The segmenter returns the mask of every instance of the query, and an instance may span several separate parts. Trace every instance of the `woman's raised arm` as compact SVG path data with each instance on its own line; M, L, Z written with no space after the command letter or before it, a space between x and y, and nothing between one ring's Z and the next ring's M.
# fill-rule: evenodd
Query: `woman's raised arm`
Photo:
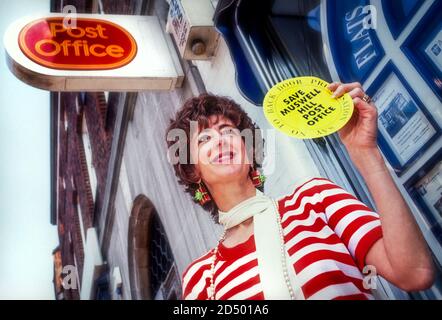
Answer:
M421 232L408 206L394 182L390 174L377 145L377 109L369 100L359 83L342 84L338 83L331 83L328 88L338 97L347 92L352 96L355 107L354 114L346 126L339 131L339 135L349 154L354 164L361 174L365 181L375 202L377 211L380 217L383 234L383 238L375 243L366 256L366 264L374 266L378 275L382 276L389 281L404 290L409 291L424 290L433 284L435 276L434 265L429 250Z

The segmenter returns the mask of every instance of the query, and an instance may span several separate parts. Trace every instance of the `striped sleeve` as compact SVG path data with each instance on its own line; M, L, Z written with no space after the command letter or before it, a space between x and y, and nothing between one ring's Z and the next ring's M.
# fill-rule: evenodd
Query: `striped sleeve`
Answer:
M182 275L182 298L185 300L207 300L207 290L209 278L210 266L210 258L211 254L210 252L192 262L186 269Z
M365 265L365 259L368 252L375 242L382 238L382 230L379 215L354 196L339 186L327 179L319 178L315 178L319 184L319 190L321 201L326 217L329 226L341 239L348 249L361 271Z

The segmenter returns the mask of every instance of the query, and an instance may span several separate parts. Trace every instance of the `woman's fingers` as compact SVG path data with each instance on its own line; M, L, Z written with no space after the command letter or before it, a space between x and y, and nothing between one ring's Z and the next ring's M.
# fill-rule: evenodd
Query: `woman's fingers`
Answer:
M338 82L333 82L331 83L326 87L330 90L333 91L337 90L335 89L341 84Z
M360 98L362 100L365 94L363 90L359 87L357 87L348 92L350 96L351 96L354 101L355 99L356 98Z
M352 83L348 83L346 84L338 83L333 83L328 86L328 90L329 89L333 92L332 97L337 98L341 97L344 94L353 90L354 89L358 88L362 90L362 87L360 83L356 82Z
M376 118L377 118L377 110L375 106L371 104L370 104L363 100L365 93L361 88L353 88L349 93L353 100L354 105L359 111L365 113L363 114L368 114Z

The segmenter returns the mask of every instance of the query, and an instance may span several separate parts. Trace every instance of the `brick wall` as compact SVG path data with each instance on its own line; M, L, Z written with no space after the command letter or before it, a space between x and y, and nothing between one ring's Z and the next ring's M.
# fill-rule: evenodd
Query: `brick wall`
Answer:
M110 153L110 149L112 138L112 130L106 130L106 126L105 124L107 119L106 114L107 107L105 102L101 97L103 93L87 93L85 96L85 100L84 113L89 134L92 151L92 161L97 177L97 185L95 209L95 213L98 214L101 210L103 203L103 199L105 190L107 171Z
M85 231L94 226L94 214L100 211L106 183L106 179L113 128L115 121L115 111L111 107L108 111L104 93L100 93L89 93L82 95L78 93L60 93L60 106L57 130L58 130L58 188L57 193L58 209L57 216L60 242L61 246L61 253L63 265L74 265L74 255L79 276L81 282L84 260L84 245L82 240L81 228ZM96 171L97 181L96 200L94 204L86 159L82 134L83 116L85 119L92 151L92 163ZM83 227L80 226L79 212L78 208L80 208ZM74 298L78 294L72 293L64 296ZM69 233L72 241L69 240Z

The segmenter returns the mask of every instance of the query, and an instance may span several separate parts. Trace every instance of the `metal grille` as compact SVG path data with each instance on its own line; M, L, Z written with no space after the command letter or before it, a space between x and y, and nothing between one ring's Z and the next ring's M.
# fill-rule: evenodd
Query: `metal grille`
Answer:
M155 297L161 285L167 277L168 273L172 266L174 260L172 252L164 229L158 216L154 215L152 223L152 234L150 246L150 281L151 291L152 297Z

